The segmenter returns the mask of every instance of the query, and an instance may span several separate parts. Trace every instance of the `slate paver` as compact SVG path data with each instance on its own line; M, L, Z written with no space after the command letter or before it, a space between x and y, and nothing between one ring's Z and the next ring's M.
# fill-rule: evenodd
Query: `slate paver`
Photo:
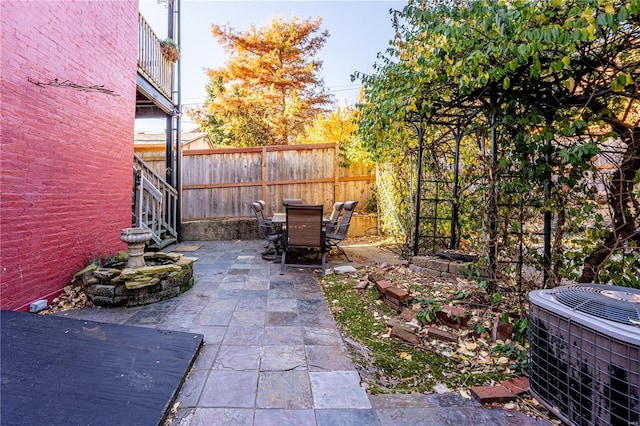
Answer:
M269 288L270 283L268 279L256 278L250 278L245 284L245 289L248 290L262 290L260 291L268 290Z
M176 423L181 426L209 426L214 425L237 426L249 426L253 425L254 409L213 408L196 408L188 411L179 418Z
M303 345L272 345L272 346L263 346L263 353L260 368L261 371L280 371L303 370L307 370L307 362L305 354L305 349Z
M238 299L242 298L245 292L244 290L233 289L227 290L218 289L208 297L211 297L220 300L227 300L238 301Z
M301 283L295 285L296 295L297 300L324 300L324 296L320 288L316 283Z
M428 401L425 394L380 394L378 395L370 395L369 398L373 408L379 409L390 408L412 408L437 407L438 405Z
M262 345L262 341L264 332L264 329L260 327L246 327L228 327L223 340L223 344L228 345L242 345L251 346Z
M213 365L213 369L218 370L250 371L253 370L257 371L259 368L262 356L262 346L235 346L221 345L218 352L217 356Z
M309 375L307 371L270 371L268 372L261 372L256 403L257 408L303 409L308 409L313 408L313 401L309 379Z
M200 398L199 405L203 407L232 408L251 408L255 407L258 376L258 371L226 371L212 370L209 374L204 386L202 394Z
M190 407L197 407L199 399L205 384L209 371L201 369L192 371L190 374L189 380L185 381L178 395L177 400L179 402L179 406L183 408Z
M227 327L223 326L218 326L200 325L194 324L190 329L191 332L199 333L204 335L204 340L205 344L215 345L219 345L223 339L227 331Z
M265 321L265 313L263 309L253 309L246 311L237 309L232 313L231 319L229 323L229 327L264 327Z
M272 280L270 287L269 298L282 298L295 299L296 296L294 284L291 282L287 282L279 281L273 282Z
M267 312L298 312L298 306L297 299L283 299L271 298L268 299L266 308Z
M335 322L328 309L324 312L318 313L310 313L299 309L299 315L300 323L304 326L314 327L331 328L335 328L336 326Z
M219 345L215 344L209 344L205 343L201 348L192 368L194 370L208 370L212 369L219 350Z
M360 379L359 374L355 371L332 371L330 372L310 372L309 375L311 382L311 386L314 398L314 407L318 409L328 409L345 408L368 409L372 407L365 391L360 386Z
M300 323L297 312L287 312L278 311L274 312L266 312L265 325L270 326L288 326L299 325Z
M212 300L208 301L201 311L204 313L211 312L233 312L238 302L237 300L230 300L226 299L224 300L220 300L213 298Z
M427 400L429 405L432 405L438 407L477 407L481 405L478 402L470 398L463 398L460 394L456 393L445 393L439 394L435 394L425 395L425 399Z
M304 333L304 340L306 345L327 345L334 346L342 344L342 339L339 333L336 329L329 328L313 327L303 327Z
M314 315L321 314L328 312L328 305L324 299L298 299L298 306L299 312L303 312L306 314Z
M199 314L195 320L196 324L208 326L227 326L231 320L232 315L234 311L219 311L211 309L206 309L201 313Z
M263 277L271 275L271 269L267 267L261 268L257 268L255 267L250 270L249 274L249 277Z
M305 346L309 371L349 371L356 370L351 360L347 349L343 346L311 345Z
M255 424L263 426L311 426L316 425L315 413L313 409L299 410L269 409L257 409L255 412Z
M374 410L370 409L322 409L320 410L316 410L317 422L318 426L333 426L337 425L344 426L375 426L379 424Z
M219 284L219 289L228 289L226 287L233 283L239 283L243 284L237 289L244 289L244 284L247 280L246 275L230 275L227 271L227 276L223 276L222 280ZM235 264L229 269L234 269L236 265Z
M375 410L380 426L451 426L451 424L439 418L437 408L392 408L388 409L377 409ZM461 425L471 425L471 423L466 422L462 422Z
M237 280L235 281L228 282L230 281L228 281L220 283L218 289L221 290L242 290L245 288L245 284L244 280L240 281L241 280ZM242 278L244 277L238 276L238 278Z
M267 346L272 345L300 345L304 344L304 337L302 328L298 326L266 326L264 330L263 345Z

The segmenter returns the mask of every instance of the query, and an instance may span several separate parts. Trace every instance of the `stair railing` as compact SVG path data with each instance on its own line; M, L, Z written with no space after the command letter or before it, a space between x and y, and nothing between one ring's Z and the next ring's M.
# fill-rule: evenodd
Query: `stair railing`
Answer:
M150 230L152 234L152 240L161 247L166 240L171 239L175 241L177 237L177 205L178 201L177 192L166 180L148 166L138 155L134 154L134 161L133 170L135 178L134 187L133 214L132 221L134 226Z

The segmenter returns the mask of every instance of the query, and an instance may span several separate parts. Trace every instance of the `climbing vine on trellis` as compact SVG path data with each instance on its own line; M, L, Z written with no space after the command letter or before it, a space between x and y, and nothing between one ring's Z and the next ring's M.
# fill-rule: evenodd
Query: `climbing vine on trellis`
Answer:
M599 281L639 287L640 253L640 36L640 1L559 0L527 1L478 0L469 2L414 0L401 11L392 12L396 36L371 75L355 74L364 84L364 100L359 113L360 136L375 158L397 157L410 146L407 142L396 143L388 134L420 119L424 126L420 144L429 161L422 163L426 173L448 175L452 171L442 152L450 142L437 135L456 128L456 119L468 118L461 131L467 135L458 141L470 156L459 164L464 170L478 168L477 180L469 180L468 192L458 192L453 205L461 209L461 198L469 201L467 208L482 210L483 254L495 272L503 255L517 245L543 263L547 285L557 284L564 277L583 282ZM544 236L544 250L535 238L522 238L517 243L510 241L508 234L535 235L539 226L554 231ZM419 237L419 229L429 224L419 223L413 238ZM612 144L617 155L606 152ZM468 198L474 192L483 195ZM607 193L597 198L597 191Z

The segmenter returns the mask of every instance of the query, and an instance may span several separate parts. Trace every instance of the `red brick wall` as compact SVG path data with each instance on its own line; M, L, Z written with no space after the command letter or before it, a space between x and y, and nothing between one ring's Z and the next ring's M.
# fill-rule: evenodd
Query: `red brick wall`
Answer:
M1 31L1 47L0 110L1 114L0 143L0 309L25 310L32 301L57 295L75 273L93 259L109 256L127 248L119 239L120 230L131 225L132 159L135 109L138 1L19 1L0 1ZM113 91L116 96L69 87L39 86L32 82L46 83L55 79L84 86L100 86Z

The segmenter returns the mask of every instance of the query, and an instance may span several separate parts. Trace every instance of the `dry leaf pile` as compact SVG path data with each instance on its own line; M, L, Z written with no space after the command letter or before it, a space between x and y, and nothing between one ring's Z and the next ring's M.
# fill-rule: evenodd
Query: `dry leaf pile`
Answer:
M85 293L81 285L69 285L64 288L62 293L58 297L53 299L51 304L45 309L38 313L43 315L55 313L76 309L81 309L94 306Z

